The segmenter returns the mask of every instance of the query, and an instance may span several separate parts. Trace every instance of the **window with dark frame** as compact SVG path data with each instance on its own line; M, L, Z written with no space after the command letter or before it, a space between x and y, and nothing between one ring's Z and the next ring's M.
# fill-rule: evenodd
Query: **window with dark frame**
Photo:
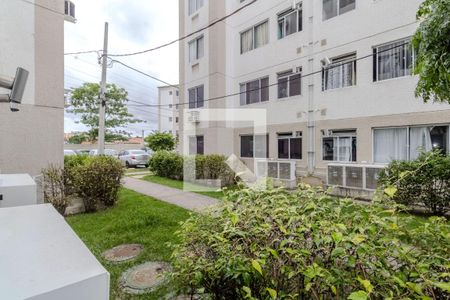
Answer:
M189 154L192 155L203 155L204 153L204 136L198 135L200 136L190 136L189 139Z
M295 134L291 133L278 133L278 159L302 159L302 132L296 132Z
M188 90L189 98L189 107L190 109L195 108L200 108L204 106L204 87L202 84L201 86L195 87Z
M239 138L241 139L240 150L241 157L246 158L269 158L269 134L265 135L243 135Z
M258 24L240 33L240 53L243 54L250 51L258 48L268 44L269 40L269 24L268 20Z
M191 15L197 11L203 6L204 2L204 0L189 0L189 9L188 14Z
M373 48L373 81L379 81L411 75L415 59L415 52L412 46L409 38L403 40L382 45Z
M356 0L323 0L323 19L324 21L355 9L356 5Z
M204 39L203 35L199 37L198 37L193 40L189 42L188 46L189 50L189 62L193 62L203 57L204 53Z
M241 106L255 103L264 102L269 100L269 77L265 77L260 79L240 84L240 104Z
M341 131L334 131L328 136L323 137L322 142L322 155L324 161L352 162L357 162L357 143L356 130L343 130Z
M301 95L301 68L298 68L298 72L297 73L293 73L292 71L283 72L278 74L278 97L279 99L289 97L300 95Z
M279 14L278 15L278 39L281 39L285 37L294 33L302 31L302 26L303 22L301 2L296 9L290 9Z

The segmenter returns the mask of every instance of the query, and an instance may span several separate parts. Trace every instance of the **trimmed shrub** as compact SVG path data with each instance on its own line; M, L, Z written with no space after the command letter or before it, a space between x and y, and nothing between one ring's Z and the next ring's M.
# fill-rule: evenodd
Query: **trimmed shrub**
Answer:
M152 155L149 161L149 168L155 175L172 179L179 180L183 180L183 157L175 152L165 151L158 151Z
M89 155L75 155L71 156L65 156L64 159L64 172L65 176L64 177L65 192L67 196L74 194L77 192L75 188L75 178L77 170L77 166L78 167L84 164L89 159Z
M389 165L380 175L379 182L383 189L389 188L393 190L392 199L396 202L410 207L419 206L423 206L430 212L437 215L443 215L450 212L450 156L442 155L440 151L431 151L433 152L423 153L417 160L409 161L392 161Z
M46 169L42 170L43 179L42 182L44 198L45 202L51 203L60 214L64 215L66 209L70 202L67 197L66 190L66 175L65 170L61 167L51 165Z
M222 183L222 186L229 186L235 183L235 175L233 171L229 167L226 163L226 157L222 155L208 155L202 156L198 155L196 160L201 160L200 168L202 168L198 171L202 174L200 179L220 179Z
M229 193L228 199L220 210L205 214L191 216L183 225L178 235L181 241L176 247L173 255L174 267L173 278L184 287L183 292L194 293L202 290L213 299L409 299L415 298L428 299L448 299L450 295L449 281L450 277L450 227L444 218L434 217L412 227L413 220L404 214L400 217L396 207L389 209L377 203L373 205L360 205L348 200L339 201L330 197L320 190L302 187L295 194L280 190L255 191L246 189Z
M83 163L75 167L75 174L74 179L75 189L80 197L83 199L85 206L86 212L92 212L97 210L100 205L108 207L113 206L116 202L118 198L118 193L121 186L121 181L124 171L120 161L113 157L103 156L88 157Z

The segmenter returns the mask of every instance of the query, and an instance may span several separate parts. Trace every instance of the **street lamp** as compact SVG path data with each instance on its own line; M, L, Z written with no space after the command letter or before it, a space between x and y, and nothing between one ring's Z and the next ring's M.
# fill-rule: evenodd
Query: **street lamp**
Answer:
M15 79L11 80L6 79L0 77L0 87L11 90L11 94L0 94L0 102L9 102L11 111L15 112L19 111L16 104L21 104L26 85L29 73L30 72L22 68L18 67L16 71Z

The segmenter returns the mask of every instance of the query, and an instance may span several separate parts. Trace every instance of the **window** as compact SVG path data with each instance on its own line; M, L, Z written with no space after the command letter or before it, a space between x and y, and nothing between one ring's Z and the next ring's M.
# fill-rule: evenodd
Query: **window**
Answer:
M295 73L291 71L284 72L278 74L278 97L279 99L299 95L301 94L301 68L298 68L299 72Z
M189 154L192 155L197 155L195 154L203 155L204 153L204 136L190 136L189 139Z
M169 91L169 95L172 95L173 94L172 91Z
M278 39L281 39L289 35L297 32L302 31L302 9L300 3L298 9L290 9L278 15Z
M378 163L388 163L392 160L411 160L415 159L420 155L421 151L430 151L434 149L441 149L443 153L448 153L449 130L449 126L416 126L412 127L384 128L374 130L374 161Z
M296 132L295 134L289 133L278 133L278 159L302 159L302 132Z
M196 87L188 90L189 96L189 108L200 108L204 106L204 86L202 85L197 87Z
M189 0L189 15L191 15L197 11L203 6L204 2L204 0Z
M176 117L175 122L178 123L179 123L179 117Z
M323 137L322 143L323 147L323 160L328 161L351 162L356 162L357 158L357 145L356 130L343 130L341 131L332 131L329 136Z
M354 9L355 9L355 0L323 0L323 20L326 20L332 18L350 11Z
M269 30L268 21L266 21L249 29L241 33L241 54L247 52L265 45L268 43L269 35Z
M169 105L170 110L173 106L172 104L169 104Z
M241 137L241 157L248 158L268 158L269 150L269 135L245 135Z
M380 81L400 77L407 76L412 74L412 67L414 63L414 52L409 39L404 40L376 47L373 49L374 57L373 55L374 75L373 81Z
M356 85L356 53L332 59L332 64L325 68L324 66L322 73L322 90L327 90L341 88Z
M169 122L172 122L173 120L173 118L171 117L169 117Z
M255 103L264 102L269 100L269 80L268 76L263 78L259 79L245 83L240 84L240 105L246 105Z
M177 98L179 95L179 91L177 89L176 94Z
M192 62L193 62L203 57L204 53L204 39L202 35L201 37L199 37L190 42L189 43L189 61Z

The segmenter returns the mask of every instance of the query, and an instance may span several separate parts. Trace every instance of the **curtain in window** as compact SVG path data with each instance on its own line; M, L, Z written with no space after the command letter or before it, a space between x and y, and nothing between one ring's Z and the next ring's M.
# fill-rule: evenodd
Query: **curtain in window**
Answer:
M325 90L333 89L341 87L340 86L342 70L342 66L331 66L331 67L325 70Z
M198 39L197 40L197 59L201 58L202 56L203 58L204 52L204 38L202 37Z
M294 12L290 14L285 17L286 27L285 36L286 34L286 36L291 34L297 32L298 27L297 20L298 22L297 15L297 11L294 11Z
M352 138L350 137L340 137L336 143L336 139L335 141L335 145L338 145L339 149L337 154L335 150L334 156L340 155L335 160L343 162L348 162L352 161L351 157L352 151Z
M382 46L377 48L378 56L378 61L377 59L378 67L378 80L384 80L403 76L411 74L412 56L412 51L410 45L399 46L405 43L405 40L400 42L394 43L388 45Z
M268 136L266 135L256 135L255 138L255 147L254 151L255 155L255 158L267 158L268 156Z
M393 129L378 129L374 131L374 161L378 163L388 163L392 160L407 160L407 128L395 128Z
M197 58L197 52L196 41L193 41L189 43L189 61L192 62L196 60Z
M353 71L354 62L350 62L343 65L342 66L342 77L343 75L342 82L342 86L345 87L352 86L353 84L354 69Z
M334 17L338 15L338 0L323 0L323 20L326 20L330 18Z
M253 29L252 29L245 32L241 33L241 53L244 53L249 51L253 49Z
M431 134L430 133L432 129L431 127L411 127L410 130L410 159L412 160L417 159L421 152L422 151L431 151L433 147L432 144Z
M261 47L262 46L268 43L268 31L269 27L268 26L268 22L265 22L255 27L255 48Z

